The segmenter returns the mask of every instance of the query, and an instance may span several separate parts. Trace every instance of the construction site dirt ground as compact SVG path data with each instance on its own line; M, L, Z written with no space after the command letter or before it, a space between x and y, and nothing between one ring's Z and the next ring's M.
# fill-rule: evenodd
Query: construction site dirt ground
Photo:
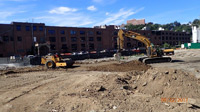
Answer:
M137 57L129 56L130 57L125 57L124 62L118 63L120 62L113 61L113 59L85 60L74 65L74 67L65 69L63 68L52 69L48 70L44 66L40 66L23 68L10 68L0 70L0 112L134 112L161 112L199 112L200 110L200 50L176 50L174 56L172 56L173 62L169 63L162 63L147 65L136 61ZM132 60L128 62L125 60Z

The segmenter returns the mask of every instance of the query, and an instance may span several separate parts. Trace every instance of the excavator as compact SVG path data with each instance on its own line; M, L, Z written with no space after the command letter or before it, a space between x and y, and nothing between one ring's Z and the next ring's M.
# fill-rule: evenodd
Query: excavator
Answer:
M118 51L117 55L120 55L120 53L124 47L124 37L126 37L130 38L135 39L145 44L146 48L147 57L145 57L139 58L139 62L140 61L147 64L153 63L166 62L170 62L172 61L171 57L168 57L164 56L164 52L167 52L165 51L160 49L159 46L154 46L147 37L144 36L138 33L131 31L123 31L121 28L118 32L118 43L117 41L118 47ZM174 52L172 51L170 49L170 52ZM169 50L167 51L168 53L169 51Z

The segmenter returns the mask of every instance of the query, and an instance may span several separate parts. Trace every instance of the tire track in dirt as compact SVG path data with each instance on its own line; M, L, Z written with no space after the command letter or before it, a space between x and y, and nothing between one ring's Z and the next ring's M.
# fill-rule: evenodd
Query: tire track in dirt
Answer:
M74 93L81 90L87 85L88 85L92 82L96 80L96 78L92 78L92 81L90 77L92 76L87 76L85 75L89 72L84 73L80 74L82 75L72 76L72 75L67 78L63 81L58 82L57 86L58 85L60 85L58 89L58 90L62 89L61 91L57 92L49 97L44 103L40 105L40 107L41 110L38 111L50 111L54 110L54 108L59 106L60 108L56 111L66 111L65 109L66 103L69 103L70 106L70 103L66 100L67 101L63 100L67 97L71 97L70 94L73 93ZM67 84L67 88L66 86ZM62 110L61 108L62 106ZM83 83L84 82L86 83ZM61 103L62 102L64 103Z
M10 102L15 100L25 95L30 93L31 92L32 92L40 87L47 85L49 83L51 83L51 81L43 84L41 84L39 85L34 87L29 90L22 92L23 93L10 99L6 102L4 104L10 103ZM54 81L54 79L55 78L51 78L51 80ZM45 81L47 81L46 79ZM40 83L39 81L38 83ZM49 79L48 78L48 80L49 80ZM52 80L52 79L53 79L53 80Z
M65 89L68 90L71 86L72 85L74 84L75 86L77 82L74 80L72 80L66 83L66 80L69 80L70 78L70 76L68 76L69 74L67 75L68 77L67 76L66 78L66 74L60 74L59 73L60 77L57 77L49 79L45 80L45 82L47 81L49 82L42 84L38 85L26 91L25 91L18 95L10 99L4 103L2 104L4 105L11 102L16 100L22 97L26 97L24 96L27 95L31 92L33 92L38 89L42 89L40 88L45 87L49 84L51 84L47 87L50 87L54 85L56 82L58 86L59 85L63 85L62 84L64 85L59 88L61 88L65 87L67 85L69 86ZM79 75L77 75L75 79L78 79ZM30 85L26 85L24 86L28 86ZM55 95L54 93L53 97ZM37 82L40 83L42 82ZM87 79L86 77L85 79ZM47 80L51 80L49 81ZM64 81L65 83L63 83ZM74 78L74 75L73 76Z
M44 80L53 79L51 78L56 78L56 76L50 75L46 76L45 76L38 80L34 80L30 82L24 83L20 85L16 85L9 87L9 85L7 86L5 86L2 88L0 89L5 89L3 88L7 89L14 89L26 86L33 84L38 83Z

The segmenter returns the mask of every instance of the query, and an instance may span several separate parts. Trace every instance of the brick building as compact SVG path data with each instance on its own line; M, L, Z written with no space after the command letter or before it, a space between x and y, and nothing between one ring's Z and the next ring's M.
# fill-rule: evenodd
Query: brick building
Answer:
M34 47L35 43L43 44L44 43L49 43L50 47L50 52L54 52L65 53L69 52L88 51L93 51L110 50L117 49L117 35L118 29L113 25L107 26L104 28L97 27L93 28L70 27L47 26L43 23L30 23L14 22L11 24L0 24L0 57L6 56L17 55L22 55L22 56L36 52ZM142 30L140 31L135 31L140 33L149 38L152 43L156 45L161 45L165 43L168 43L172 45L178 45L181 41L181 43L185 43L190 42L190 35L183 32L161 31L146 31ZM125 48L144 47L144 44L133 39L125 38ZM40 54L45 54L49 52L45 46L40 48Z
M138 25L144 25L145 23L145 19L135 20L137 19L133 19L131 20L127 20L127 24Z

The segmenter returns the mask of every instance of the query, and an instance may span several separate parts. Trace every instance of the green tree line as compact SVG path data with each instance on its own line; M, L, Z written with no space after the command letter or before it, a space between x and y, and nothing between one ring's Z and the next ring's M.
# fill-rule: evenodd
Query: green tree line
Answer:
M137 25L127 24L125 27L126 29L131 30L142 30L145 26L147 29L148 30L157 30L161 27L162 29L163 27L165 31L172 31L183 32L183 31L187 32L192 33L192 29L191 27L192 25L196 25L199 26L200 24L200 19L196 19L194 20L192 21L194 22L189 22L186 24L181 24L181 23L177 21L171 22L173 23L163 24L154 24L150 22L150 23L143 25Z

